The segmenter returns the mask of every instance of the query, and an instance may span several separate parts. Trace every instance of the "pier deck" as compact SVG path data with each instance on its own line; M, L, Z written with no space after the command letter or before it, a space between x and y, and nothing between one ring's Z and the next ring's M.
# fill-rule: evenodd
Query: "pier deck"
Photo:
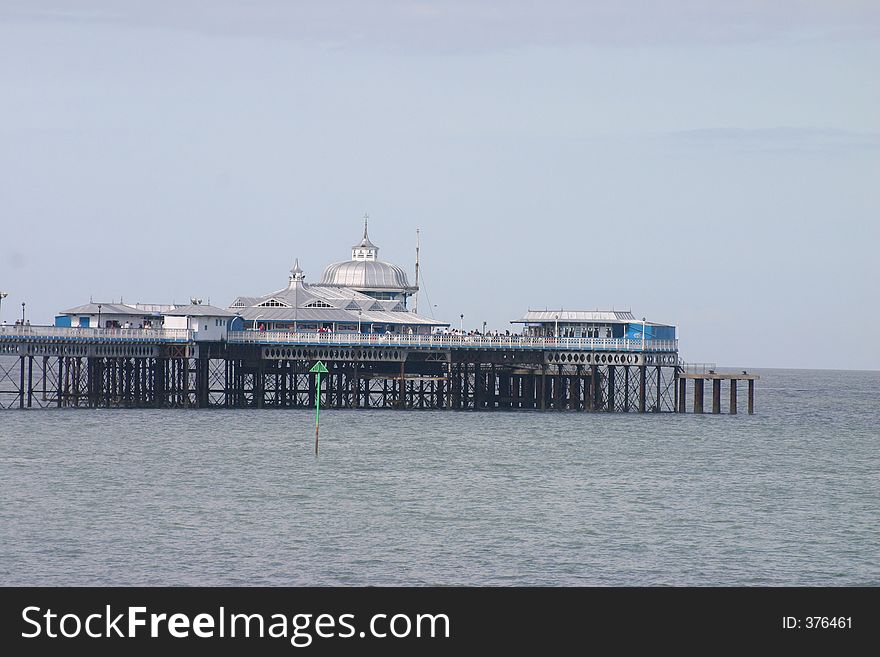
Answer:
M677 340L494 337L490 336L296 333L283 331L234 331L223 341L201 341L197 332L181 329L118 329L0 326L0 408L82 407L271 407L292 408L313 406L319 393L324 408L520 409L622 412L684 412L682 384L692 377L681 369ZM318 392L309 368L320 359L329 369Z

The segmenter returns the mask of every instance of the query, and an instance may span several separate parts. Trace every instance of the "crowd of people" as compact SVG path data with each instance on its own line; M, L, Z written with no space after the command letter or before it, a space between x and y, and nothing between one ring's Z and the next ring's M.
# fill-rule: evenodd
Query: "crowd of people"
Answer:
M17 320L14 322L14 326L21 326L30 327L30 324L31 326L30 320L21 321L23 320ZM7 326L8 324L6 320L3 320L2 324L3 326Z
M497 330L489 330L483 333L478 330L473 330L465 331L454 328L444 327L435 330L434 335L464 337L506 338L504 339L520 337L516 334L511 334L510 330L505 330L503 333Z

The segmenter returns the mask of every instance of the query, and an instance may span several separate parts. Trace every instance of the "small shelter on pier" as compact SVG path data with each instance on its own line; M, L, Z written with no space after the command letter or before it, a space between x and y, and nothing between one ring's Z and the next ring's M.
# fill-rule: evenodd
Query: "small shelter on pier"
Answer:
M172 308L171 304L125 304L121 302L91 302L59 312L55 319L55 326L62 327L87 328L139 328L160 327L162 323L162 311Z
M530 310L521 318L511 321L512 324L524 324L523 335L530 337L563 337L574 338L623 339L672 340L676 339L676 326L637 319L631 311L604 310L578 311L558 309L560 310Z
M170 329L188 329L193 331L193 340L198 341L214 341L225 340L232 323L239 316L226 310L210 305L203 305L198 299L195 303L178 306L164 312L164 321L163 328Z

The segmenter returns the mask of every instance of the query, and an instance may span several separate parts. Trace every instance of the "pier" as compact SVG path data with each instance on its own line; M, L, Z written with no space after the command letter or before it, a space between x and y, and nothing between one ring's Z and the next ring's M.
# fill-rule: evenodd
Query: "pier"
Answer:
M703 381L713 380L713 412L720 412L720 383L730 381L730 413L736 413L736 382L749 381L748 412L754 412L754 375L687 372L678 356L677 340L447 335L378 335L246 330L229 331L223 341L199 340L199 333L186 329L127 329L0 326L0 408L154 408L312 408L319 393L323 408L450 409L474 410L517 409L647 413L686 412L687 381L694 380L694 413L703 412ZM328 367L319 392L309 368L320 360Z
M239 295L224 309L192 296L189 304L133 303L90 301L58 312L54 326L32 326L23 319L14 326L0 326L0 408L306 408L371 409L539 410L640 413L686 413L689 380L693 380L694 413L703 413L705 380L713 380L713 413L721 413L721 381L729 381L729 412L737 413L737 381L749 381L748 411L754 412L754 375L716 373L714 366L698 371L680 360L676 325L639 318L629 309L530 309L509 324L522 326L519 332L465 330L463 313L454 329L447 321L415 312L419 279L411 286L404 268L379 259L379 247L369 239L366 215L361 239L351 247L350 259L328 265L317 283L308 283L297 258L283 287L258 296ZM312 369L319 361L327 368L319 388Z
M759 375L749 374L746 370L739 373L716 373L714 364L684 367L678 374L678 412L683 413L687 412L687 403L688 381L692 381L693 399L693 413L704 414L705 386L707 381L712 383L712 401L711 414L722 414L722 382L726 381L728 385L728 413L735 416L738 412L738 382L742 381L747 384L747 414L754 414L755 404L755 381L760 379Z

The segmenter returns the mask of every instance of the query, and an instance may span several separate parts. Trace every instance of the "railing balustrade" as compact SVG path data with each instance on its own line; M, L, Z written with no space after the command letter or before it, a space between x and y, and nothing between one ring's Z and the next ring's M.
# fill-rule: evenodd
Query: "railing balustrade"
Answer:
M66 339L92 341L106 341L171 342L189 342L192 338L192 332L188 329L154 328L120 328L64 327L28 325L0 325L0 337L14 337L32 339Z
M423 348L526 349L540 349L590 351L670 352L678 349L678 340L651 340L616 338L561 338L506 335L496 336L441 334L424 335L335 333L243 330L227 332L226 342L246 344L324 344L344 346L393 346ZM151 328L99 328L7 325L0 327L0 337L13 337L27 339L67 339L79 341L185 342L193 341L193 331L186 329Z
M513 336L475 336L442 334L420 335L388 334L363 334L245 330L228 332L227 341L233 343L266 344L329 344L343 346L390 346L436 348L454 347L459 348L550 349L568 350L625 351L677 351L678 340L652 340L613 338L552 338Z

